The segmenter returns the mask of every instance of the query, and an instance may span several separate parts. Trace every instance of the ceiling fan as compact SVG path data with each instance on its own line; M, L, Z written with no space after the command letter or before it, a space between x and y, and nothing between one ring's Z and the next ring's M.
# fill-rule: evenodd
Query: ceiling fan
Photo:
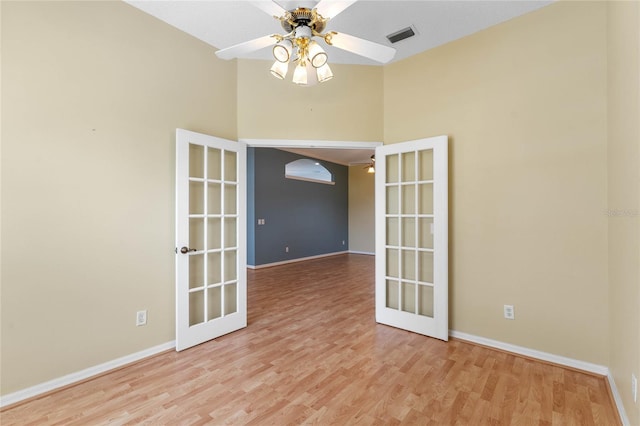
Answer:
M362 165L364 170L367 170L367 173L375 173L375 154L370 156L369 160L367 161L350 162L348 166L355 166Z
M309 85L330 80L334 76L327 62L329 56L315 39L322 39L327 44L382 63L390 61L395 54L395 49L390 47L336 31L325 31L328 21L353 4L356 0L341 1L331 0L320 0L314 8L298 7L291 10L286 10L274 1L251 1L253 5L279 20L282 27L286 34L271 34L218 50L215 54L222 59L231 59L273 45L273 55L276 60L270 70L272 75L283 80L287 73L290 61L295 63L293 82L300 85Z

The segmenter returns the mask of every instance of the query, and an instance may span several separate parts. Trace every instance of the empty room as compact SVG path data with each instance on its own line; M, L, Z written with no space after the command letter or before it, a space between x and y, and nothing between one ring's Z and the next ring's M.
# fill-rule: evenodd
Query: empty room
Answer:
M155 1L5 1L1 1L0 266L0 424L96 424L601 424L640 425L640 155L640 2L636 1ZM304 162L314 176L293 169Z

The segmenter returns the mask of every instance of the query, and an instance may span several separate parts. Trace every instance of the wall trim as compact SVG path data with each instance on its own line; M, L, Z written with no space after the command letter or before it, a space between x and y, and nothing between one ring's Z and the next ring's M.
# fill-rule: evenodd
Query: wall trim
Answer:
M449 335L455 338L498 349L520 355L575 369L597 374L602 376L606 376L610 373L608 367L561 356L499 341L453 330L449 330Z
M252 269L260 269L265 268L287 264L316 259L326 257L350 253L347 251L342 251L338 252L335 252L318 255L299 258L276 262L266 264L256 265L251 265L247 264L247 268Z
M373 252L358 251L354 250L349 250L348 253L351 254L368 255L375 256L375 253Z
M4 408L11 405L45 394L63 387L75 384L85 380L94 378L100 375L141 360L171 349L175 348L175 340L131 354L79 371L12 393L0 397L0 408Z
M630 426L631 424L629 419L626 413L622 399L618 390L613 376L609 370L607 377L606 376L609 385L609 389L613 400L618 411L619 416L621 421L624 426Z
M383 142L375 141L340 141L318 140L296 140L274 139L263 139L239 138L238 140L245 143L251 147L291 148L320 148L343 149L374 149L379 146L383 146Z

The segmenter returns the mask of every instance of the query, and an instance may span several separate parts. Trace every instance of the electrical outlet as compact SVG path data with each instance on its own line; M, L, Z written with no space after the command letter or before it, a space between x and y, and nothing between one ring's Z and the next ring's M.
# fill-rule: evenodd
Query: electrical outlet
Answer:
M632 394L634 402L635 403L637 403L637 398L638 386L637 377L632 372L631 379Z
M136 316L136 326L141 326L146 325L147 321L147 311L145 310L141 310L143 311L137 311Z
M288 253L289 252L289 248L287 245L285 248L285 252Z
M504 305L504 318L506 319L515 320L514 307L513 305Z

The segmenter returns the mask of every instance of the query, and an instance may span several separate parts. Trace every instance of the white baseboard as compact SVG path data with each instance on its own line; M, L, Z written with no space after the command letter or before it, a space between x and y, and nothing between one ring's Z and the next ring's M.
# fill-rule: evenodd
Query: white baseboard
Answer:
M607 378L610 389L620 417L622 422L624 426L630 426L630 421L627 415L623 404L622 399L617 388L614 378L610 371L608 372Z
M569 358L503 342L498 341L453 330L449 330L449 335L452 337L501 350L528 357L584 371L601 375L606 377L620 417L624 426L629 426L630 424L614 379L608 367Z
M502 350L529 357L572 368L605 376L609 374L608 367L586 362L565 357L524 347L469 334L452 330L450 330L449 335L455 338Z
M0 397L0 408L43 394L68 385L75 383L143 359L157 354L175 347L175 341L171 341L110 361L70 374L9 394Z
M373 252L357 251L353 250L349 250L348 253L351 254L369 255L375 256L375 253Z
M318 255L300 258L293 259L277 262L267 264L257 265L247 265L247 268L254 269L260 269L265 268L287 264L293 263L315 259L350 253L347 251L342 251L338 252L335 252Z

